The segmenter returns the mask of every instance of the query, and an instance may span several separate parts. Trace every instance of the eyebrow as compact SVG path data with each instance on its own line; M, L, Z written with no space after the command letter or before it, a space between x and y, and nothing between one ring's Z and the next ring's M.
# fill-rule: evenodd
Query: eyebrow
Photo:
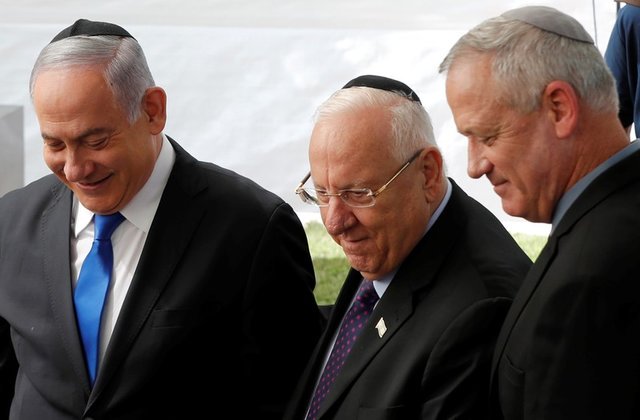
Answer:
M97 127L91 128L86 130L79 135L69 140L76 141L80 141L89 137L93 135L100 134L109 134L116 130L105 127ZM52 140L61 141L62 139L53 135L49 134L45 132L41 132L41 137L45 140Z
M494 127L484 126L478 126L477 124L474 126L468 127L464 129L458 129L457 132L462 135L467 137L470 136L474 136L481 137L486 136L487 131L492 133L497 131Z

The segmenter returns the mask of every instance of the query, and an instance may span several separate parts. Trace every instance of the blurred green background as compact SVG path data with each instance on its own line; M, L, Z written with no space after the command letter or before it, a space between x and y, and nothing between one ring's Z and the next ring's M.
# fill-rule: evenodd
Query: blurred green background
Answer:
M314 293L318 304L322 305L333 304L349 269L349 265L339 245L335 243L327 233L323 225L318 222L307 222L305 226L317 281ZM519 233L513 233L514 239L531 259L535 260L547 240L546 236L531 235Z

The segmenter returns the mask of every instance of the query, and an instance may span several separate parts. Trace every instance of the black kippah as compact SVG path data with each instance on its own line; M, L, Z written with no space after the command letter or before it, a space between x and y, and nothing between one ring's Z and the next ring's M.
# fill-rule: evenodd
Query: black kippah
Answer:
M78 19L74 24L64 29L54 37L50 43L52 43L66 38L80 35L91 36L109 35L132 38L134 37L120 26L111 23L92 21L85 19Z
M348 82L342 89L345 89L356 86L373 88L387 91L404 93L408 99L420 103L421 102L417 94L405 84L399 81L382 76L372 75L364 75L355 78Z

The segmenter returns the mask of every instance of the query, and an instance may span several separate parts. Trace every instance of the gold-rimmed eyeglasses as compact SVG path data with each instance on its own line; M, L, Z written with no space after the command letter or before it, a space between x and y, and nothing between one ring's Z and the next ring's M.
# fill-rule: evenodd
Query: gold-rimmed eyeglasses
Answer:
M375 206L376 197L386 190L389 185L422 153L422 149L414 154L387 182L378 189L374 191L369 188L357 188L340 190L334 194L324 190L303 187L310 177L310 172L304 177L295 190L295 193L300 197L303 202L320 207L327 207L331 197L340 197L344 203L351 207L358 208L363 208Z

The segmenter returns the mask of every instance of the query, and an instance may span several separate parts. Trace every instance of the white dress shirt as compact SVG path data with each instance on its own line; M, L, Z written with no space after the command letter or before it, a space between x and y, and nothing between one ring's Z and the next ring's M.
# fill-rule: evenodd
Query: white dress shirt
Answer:
M175 152L164 135L160 153L150 177L142 188L120 212L126 218L115 231L111 237L114 257L114 268L106 299L101 322L99 352L99 365L103 358L128 290L130 286L150 228L175 160ZM77 283L79 273L83 263L91 248L94 236L93 213L87 209L74 197L72 213L71 263L72 276L74 290Z

